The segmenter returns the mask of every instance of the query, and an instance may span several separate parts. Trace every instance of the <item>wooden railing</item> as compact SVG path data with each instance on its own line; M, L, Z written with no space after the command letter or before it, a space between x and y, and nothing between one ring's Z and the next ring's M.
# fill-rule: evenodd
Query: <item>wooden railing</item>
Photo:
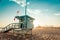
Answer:
M21 23L12 23L8 25L0 30L0 32L5 32L10 30L14 28L18 28L20 24Z
M30 27L30 29L28 28L20 28L20 24L22 23L12 23L8 25L3 28L1 28L0 32L7 32L11 30L18 31L23 31L28 32L32 30Z

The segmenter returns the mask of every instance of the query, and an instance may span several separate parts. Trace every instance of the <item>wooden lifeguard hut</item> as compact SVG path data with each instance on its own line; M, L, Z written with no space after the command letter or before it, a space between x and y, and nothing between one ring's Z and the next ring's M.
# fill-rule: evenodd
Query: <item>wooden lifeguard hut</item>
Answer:
M16 17L19 21L18 26L15 26L13 31L15 31L13 32L21 35L24 35L22 36L26 38L30 37L31 38L32 36L32 30L34 26L33 23L34 18L31 17L27 15L23 15L25 16L15 16L15 19ZM31 40L31 39L30 39L30 40Z
M19 21L20 24L21 22L20 27L22 29L28 29L26 28L31 29L33 28L33 20L35 19L27 15L23 15L25 16L15 16L15 19L16 17ZM25 18L26 16L26 20L25 22Z
M27 33L27 32L32 30L34 26L33 23L34 18L31 17L27 15L23 15L25 16L15 16L15 19L16 17L19 21L18 26L15 26L14 29L15 32L16 30L17 34L19 30L19 33L23 33L21 32L26 33ZM26 18L25 19L25 17L26 17Z

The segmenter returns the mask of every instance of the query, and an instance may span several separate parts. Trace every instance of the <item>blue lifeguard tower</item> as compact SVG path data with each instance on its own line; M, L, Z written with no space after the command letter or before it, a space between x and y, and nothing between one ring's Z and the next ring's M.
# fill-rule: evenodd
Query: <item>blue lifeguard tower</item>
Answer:
M16 26L15 25L14 30L17 34L18 32L21 33L24 31L24 33L26 33L30 31L32 31L33 27L34 27L33 22L34 18L31 17L27 15L23 15L25 16L15 16L15 19L16 17L19 21L18 26ZM25 19L25 17L26 17L26 18Z
M26 15L22 16L16 16L14 17L18 19L20 24L19 27L19 28L24 29L32 29L33 27L33 20L35 19L27 15ZM26 16L26 22L25 20L25 16Z

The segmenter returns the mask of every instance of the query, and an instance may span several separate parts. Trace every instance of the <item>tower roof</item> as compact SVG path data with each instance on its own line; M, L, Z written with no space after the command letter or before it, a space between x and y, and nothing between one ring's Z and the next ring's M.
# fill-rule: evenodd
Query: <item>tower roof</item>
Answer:
M24 17L27 16L25 17L32 19L30 20L34 20L35 19L27 15L26 15L22 16L15 16L15 18L20 19L18 20L22 19L26 18Z

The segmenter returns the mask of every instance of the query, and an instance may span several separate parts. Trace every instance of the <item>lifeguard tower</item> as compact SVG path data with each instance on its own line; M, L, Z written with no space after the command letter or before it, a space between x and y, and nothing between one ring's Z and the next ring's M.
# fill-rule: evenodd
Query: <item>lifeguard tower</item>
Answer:
M15 19L16 17L19 21L20 24L21 22L20 27L22 29L28 29L26 28L31 29L33 28L33 20L35 19L27 15L24 16L15 16ZM26 20L25 22L25 18L26 16Z
M32 34L32 30L34 26L33 23L34 18L31 17L27 15L23 15L25 16L15 16L15 18L19 20L19 22L17 26L15 24L14 29L14 31L13 29L14 33L16 33L22 35L23 35L24 38L31 38L29 39L31 40ZM26 39L24 39L24 40L25 40Z
M22 33L26 33L32 30L34 26L33 23L34 18L31 17L27 15L23 15L25 16L15 16L15 18L19 20L18 26L14 26L14 32L16 32L19 33L17 32ZM26 17L26 18L25 19L25 17Z

